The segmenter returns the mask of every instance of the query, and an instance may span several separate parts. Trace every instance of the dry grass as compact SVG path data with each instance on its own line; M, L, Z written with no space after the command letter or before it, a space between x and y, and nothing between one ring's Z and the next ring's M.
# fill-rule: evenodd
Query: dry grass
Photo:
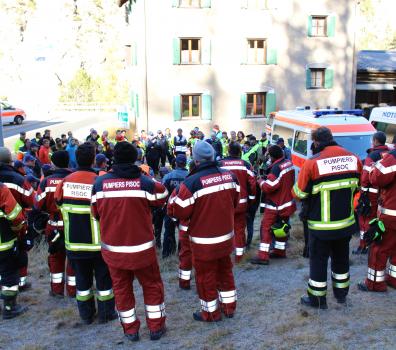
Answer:
M224 328L220 328L216 327L216 329L210 333L209 334L206 338L205 344L214 345L223 340L227 336L232 334L231 330Z

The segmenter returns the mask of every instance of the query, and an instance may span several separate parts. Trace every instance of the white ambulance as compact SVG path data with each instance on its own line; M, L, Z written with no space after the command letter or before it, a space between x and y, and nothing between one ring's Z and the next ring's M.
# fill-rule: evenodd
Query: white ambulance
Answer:
M395 144L394 139L396 135L396 107L377 107L372 109L369 120L376 130L382 131L386 134L387 138L387 144L392 145L390 144Z
M328 127L332 131L335 141L346 149L356 154L361 159L365 159L367 155L366 151L371 147L372 136L376 131L369 121L362 116L363 114L361 110L349 110L327 109L316 110L300 109L295 110L279 111L274 116L271 128L271 143L275 144L279 138L283 138L286 146L291 150L293 164L298 172L306 160L312 156L311 146L312 144L312 131L322 126Z

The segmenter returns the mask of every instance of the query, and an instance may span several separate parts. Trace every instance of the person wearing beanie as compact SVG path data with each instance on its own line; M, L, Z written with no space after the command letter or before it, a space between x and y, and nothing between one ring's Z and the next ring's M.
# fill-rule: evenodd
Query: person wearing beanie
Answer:
M116 319L114 295L112 289L112 283L108 268L101 254L101 238L98 223L91 213L91 201L95 201L95 196L92 196L92 189L97 176L93 167L95 159L95 145L91 142L85 142L77 148L76 157L78 168L72 173L60 180L56 187L55 198L56 204L60 207L64 226L64 242L66 250L66 255L75 273L76 297L80 318L87 325L93 322L97 309L99 322L104 323ZM51 239L51 243L55 243L63 237L59 234ZM93 290L93 276L95 276L96 284L96 299ZM65 158L62 164L66 164ZM54 157L58 159L63 157ZM54 276L60 278L60 275Z
M236 309L236 291L232 267L231 255L234 245L234 215L239 203L239 193L240 189L236 176L229 171L220 169L214 159L214 150L210 144L204 141L197 141L193 148L193 160L195 164L194 169L180 186L178 192L174 191L168 203L168 215L188 224L188 233L191 245L192 258L201 310L193 313L193 320L207 322L220 321L223 313L227 318L232 318Z
M162 178L162 182L170 193L184 181L188 174L188 170L186 169L187 157L183 154L178 154L175 159L176 168ZM176 225L172 218L167 215L166 214L164 220L165 226L162 255L164 258L168 257L176 252L176 248L177 246L175 238L175 233Z
M27 307L17 304L18 286L20 277L18 269L19 261L18 256L16 253L17 240L25 236L26 232L25 217L22 208L15 199L10 190L5 184L0 183L0 209L3 216L1 220L0 241L0 278L2 287L0 292L4 305L2 313L3 320L10 319L18 316L27 311Z
M280 258L286 258L286 243L288 239L287 231L284 235L278 233L278 231L274 232L273 226L276 224L288 225L290 216L296 211L296 205L291 193L294 184L295 174L293 163L284 157L284 152L279 146L275 145L268 148L271 164L267 170L267 174L264 178L259 177L258 184L263 194L264 201L261 205L265 211L261 224L260 235L261 239L257 256L251 259L251 263L256 264L269 265L269 257ZM274 248L270 253L270 244L274 241Z
M0 182L3 182L10 190L18 204L24 209L29 209L33 206L34 194L35 196L34 190L27 178L21 175L12 165L12 159L10 150L5 147L0 147ZM20 279L19 286L20 291L28 290L31 286L31 283L27 281L28 254L26 249L20 249L18 258Z
M368 254L368 247L363 237L364 233L368 231L370 227L370 222L377 216L379 197L379 190L371 184L369 177L372 166L377 162L382 159L383 154L390 150L386 144L386 134L381 131L377 131L372 137L372 148L367 150L367 156L364 161L364 165L360 179L361 188L358 209L359 219L360 237L359 246L351 252L354 254Z
M237 142L231 142L228 146L227 153L230 155L219 162L222 169L230 171L237 177L240 188L240 198L238 206L235 213L234 223L235 241L235 262L239 263L241 260L245 251L246 241L247 211L255 202L256 190L256 181L252 166L247 162L241 159L241 145Z
M117 142L114 151L114 164L111 172L97 178L93 188L92 211L100 226L102 255L110 270L119 318L126 338L131 341L139 341L139 334L140 322L135 309L135 299L132 281L136 276L143 289L144 301L146 313L146 320L151 340L159 340L165 332L165 317L164 290L156 254L154 237L152 227L152 208L161 207L165 204L168 194L165 186L148 176L142 174L141 170L135 163L137 159L138 152L135 146L127 142Z
M71 174L71 170L68 169L69 161L69 155L67 151L57 151L53 153L51 160L52 164L52 170L51 174L47 176L40 182L35 199L35 209L41 212L49 215L48 223L44 232L49 248L48 263L50 279L50 288L49 295L58 298L63 298L66 290L66 296L75 297L76 293L76 281L75 274L68 259L66 262L66 254L64 240L64 224L61 212L57 206L54 197L57 185L67 176Z

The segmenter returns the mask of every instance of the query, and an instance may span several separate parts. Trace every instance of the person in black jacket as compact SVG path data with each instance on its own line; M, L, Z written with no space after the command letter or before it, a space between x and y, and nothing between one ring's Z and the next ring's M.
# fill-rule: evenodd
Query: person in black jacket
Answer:
M211 134L211 138L206 141L210 144L211 144L215 151L215 158L216 160L222 158L223 150L223 146L220 140L220 139L217 138L216 132L212 132Z
M162 149L157 137L154 137L154 136L153 132L149 133L149 139L147 142L146 150L146 154L147 164L153 169L154 173L154 174L158 174L159 169L159 165L161 157Z
M165 167L166 163L167 154L168 150L168 141L166 137L163 134L161 130L158 130L157 134L158 142L161 148L160 161L161 159L161 167Z

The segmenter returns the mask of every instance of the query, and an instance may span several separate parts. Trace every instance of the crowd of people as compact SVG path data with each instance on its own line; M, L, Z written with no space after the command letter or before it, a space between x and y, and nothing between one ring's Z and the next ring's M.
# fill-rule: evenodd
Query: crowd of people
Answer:
M268 265L273 258L285 258L291 227L290 217L297 211L296 200L302 203L300 217L304 224L305 244L303 255L310 258L310 276L306 295L301 298L302 305L326 309L327 265L330 257L334 295L339 303L345 303L349 288L349 240L360 227L361 243L355 253L369 253L368 278L358 284L362 291L384 291L387 285L396 286L395 236L392 225L396 211L393 198L396 187L396 152L385 148L385 133L377 132L363 167L360 158L336 144L329 129L322 127L313 132L312 156L302 167L297 180L290 152L281 137L271 145L264 131L259 139L240 131L222 132L218 125L214 125L208 138L196 127L187 139L180 128L174 137L169 130L136 134L129 142L125 131L118 130L113 140L105 130L100 136L93 128L84 141L78 141L70 131L53 140L50 129L30 140L22 132L14 148L14 155L6 148L0 148L0 256L1 296L4 301L3 319L13 318L25 312L27 308L17 304L17 293L32 287L27 280L28 254L38 234L44 234L48 243L50 280L50 296L61 299L65 294L75 297L82 322L90 325L96 316L101 324L119 318L126 337L133 342L139 340L140 321L136 313L132 281L137 278L143 289L147 325L152 340L159 340L166 331L165 294L156 253L161 248L163 259L177 253L179 258L178 275L180 288L189 291L193 269L201 308L192 314L195 321L219 322L222 317L232 318L236 310L237 295L231 256L238 265L252 244L254 222L259 207L262 217L258 249L250 263ZM96 282L96 299L93 286L94 278ZM392 259L386 272L388 258Z

